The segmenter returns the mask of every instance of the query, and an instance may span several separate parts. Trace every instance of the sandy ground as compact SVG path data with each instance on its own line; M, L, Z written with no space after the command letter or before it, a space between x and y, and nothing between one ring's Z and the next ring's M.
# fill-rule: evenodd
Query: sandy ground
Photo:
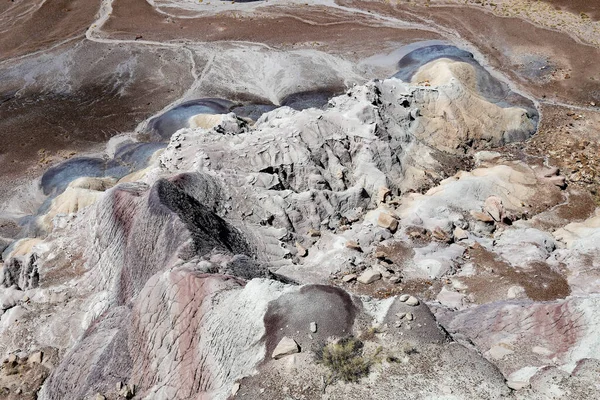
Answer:
M23 56L53 47L77 37L83 37L86 30L93 21L98 10L98 2L94 0L75 1L71 0L43 1L22 2L18 1L4 1L0 3L0 61Z
M600 19L600 5L597 1L583 0L543 0L546 2L553 5L558 9L563 9L575 12L576 13L584 13L588 15L592 19L596 20Z

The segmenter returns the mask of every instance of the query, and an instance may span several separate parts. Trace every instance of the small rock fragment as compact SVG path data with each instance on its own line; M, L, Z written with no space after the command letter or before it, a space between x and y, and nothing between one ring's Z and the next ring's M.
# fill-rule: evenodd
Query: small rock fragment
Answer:
M347 248L359 251L362 251L362 249L359 244L355 241L348 241L347 240L346 245Z
M41 351L37 351L30 355L28 361L32 364L41 364L43 360L43 352Z
M135 393L135 386L131 385L123 385L122 389L120 390L119 395L125 398L126 399L130 399L134 397Z
M555 176L547 179L554 185L561 188L565 188L566 186L566 177L562 176Z
M415 306L419 305L419 300L415 297L413 296L411 296L406 300L406 304L410 306Z
M553 355L554 353L553 351L547 348L539 346L535 346L531 349L533 353L549 357Z
M401 282L401 277L397 275L392 275L388 280L389 283L396 284Z
M471 211L470 213L473 218L479 221L489 223L493 222L494 220L492 216L487 213L482 212L478 211Z
M376 271L371 269L367 269L357 278L358 282L365 284L369 284L381 279L381 275L380 273Z
M459 227L456 227L453 232L454 240L458 242L459 241L468 239L468 235L466 231Z
M491 196L486 199L484 206L484 211L488 213L492 217L494 221L499 222L502 220L503 214L503 209L502 200L495 196Z
M451 238L449 237L451 236L439 227L435 227L432 232L432 237L436 240L443 242L449 242Z
M291 354L299 353L300 350L298 345L293 338L283 337L274 350L271 357L277 360Z
M380 273L382 278L388 278L392 276L392 273L384 266L379 264L375 264L377 265L372 266L372 269Z
M411 313L406 313L405 317L408 321L412 321L414 318L413 314Z
M436 297L437 301L444 306L451 309L462 309L465 299L465 294L449 290L445 287L443 287Z
M345 282L350 282L357 279L357 275L355 274L350 274L343 276L342 279Z
M386 252L384 251L379 250L374 253L374 257L380 260L389 264L393 264L393 262L388 256Z
M555 176L557 176L559 173L559 169L556 167L549 167L551 168L547 168L543 169L542 174L543 177L548 178Z
M500 343L500 344L492 346L488 352L489 356L493 358L493 359L500 360L504 358L506 356L514 353L515 352L506 345L504 343Z
M311 322L310 325L310 330L312 333L316 333L317 331L317 326L316 322Z
M508 387L514 390L520 390L526 388L530 386L529 382L519 381L511 380L507 380L506 384L507 384Z
M240 385L237 381L233 386L232 388L231 395L234 396L236 395L240 388Z
M308 253L308 250L298 242L295 243L295 244L297 251L298 256L301 257L306 257Z
M402 302L406 302L411 296L408 295L408 294L404 294L400 296L399 299Z
M351 224L356 222L359 221L364 212L362 208L363 207L359 207L347 211L347 212L343 214L342 219L346 219L347 220L343 223L346 224Z
M507 386L514 390L520 390L529 387L531 378L541 369L539 367L527 366L529 367L524 367L512 373L507 377L506 382Z
M398 221L396 218L389 214L382 212L379 215L377 222L380 227L388 229L389 231L393 233L397 231L398 225Z
M474 158L476 165L478 165L482 163L492 161L502 156L502 154L498 152L488 151L480 151L474 154Z
M452 287L456 290L464 290L468 289L468 286L464 283L461 281L457 279L452 279L451 281Z
M313 228L309 229L308 234L309 237L319 237L321 236L321 232L319 230L311 229Z
M507 297L508 299L512 299L526 297L526 293L524 288L520 286L510 286L507 292Z
M106 400L106 397L103 395L99 393L97 393L95 397L95 400Z

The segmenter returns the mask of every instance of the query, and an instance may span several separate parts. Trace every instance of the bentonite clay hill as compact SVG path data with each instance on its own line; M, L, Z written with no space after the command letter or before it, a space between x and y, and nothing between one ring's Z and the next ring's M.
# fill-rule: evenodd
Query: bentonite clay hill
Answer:
M598 134L600 123L600 26L597 7L584 2L466 1L192 1L87 0L37 3L5 2L0 8L0 130L2 137L0 215L0 397L8 399L534 399L600 399L600 232Z

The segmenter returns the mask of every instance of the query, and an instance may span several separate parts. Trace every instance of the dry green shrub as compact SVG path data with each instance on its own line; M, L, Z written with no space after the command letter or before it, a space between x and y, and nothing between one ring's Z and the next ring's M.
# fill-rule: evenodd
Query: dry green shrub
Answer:
M376 327L370 327L359 335L359 338L364 341L372 340L376 338L376 334L380 333L380 330Z
M330 343L325 345L316 352L317 361L331 370L330 383L337 380L342 380L346 382L356 382L368 374L373 363L372 359L363 355L363 343L359 340L353 337L342 338L337 343Z

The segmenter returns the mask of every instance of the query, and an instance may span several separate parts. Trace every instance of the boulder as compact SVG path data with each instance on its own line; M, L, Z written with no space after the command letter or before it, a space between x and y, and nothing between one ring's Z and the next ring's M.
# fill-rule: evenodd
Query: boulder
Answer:
M357 278L358 282L365 284L369 284L381 279L381 273L372 269L367 269Z
M471 211L470 213L471 215L475 220L487 223L491 223L494 222L494 218L488 213L487 212L475 211Z
M298 242L297 243L296 241L295 246L297 250L297 255L300 257L306 257L308 253L308 250L302 245Z
M491 196L486 199L484 206L484 211L488 213L492 217L494 221L499 222L503 219L504 210L501 199L495 196Z
M409 298L405 301L405 305L406 304L410 306L416 306L420 304L419 300L417 298L413 296L409 296Z
M272 354L272 358L277 360L292 354L299 353L300 349L298 345L294 339L287 337L283 337L274 350Z
M384 212L381 212L378 217L377 222L377 223L380 227L388 229L389 231L393 233L397 231L398 225L398 221L396 218L389 214Z
M459 227L456 227L453 232L454 240L458 242L459 241L468 239L468 234L466 231Z
M43 353L42 351L38 351L33 353L29 356L28 361L32 364L41 364L43 360Z

